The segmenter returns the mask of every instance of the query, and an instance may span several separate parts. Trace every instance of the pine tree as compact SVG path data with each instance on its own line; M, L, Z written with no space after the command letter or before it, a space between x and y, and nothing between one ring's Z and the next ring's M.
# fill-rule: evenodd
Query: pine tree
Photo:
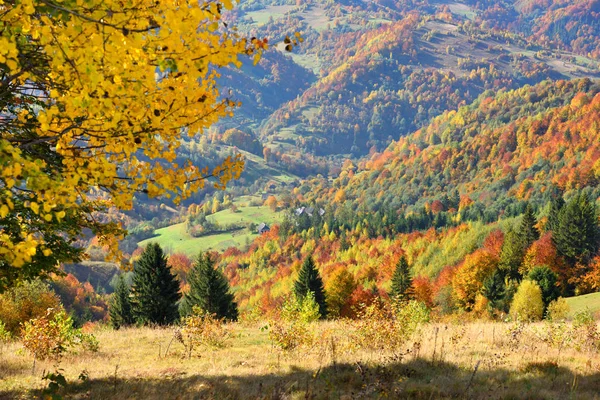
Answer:
M325 293L322 279L315 265L311 255L308 255L304 261L299 274L298 279L295 283L294 292L297 298L302 299L307 295L309 291L313 293L315 301L319 306L319 311L322 319L327 316L327 310Z
M520 226L519 230L519 234L524 250L528 249L535 241L539 239L540 235L539 231L536 227L537 221L534 214L533 209L529 203L525 210Z
M132 294L131 299L133 314L137 322L143 324L153 324L166 325L175 322L179 317L177 303L180 299L179 284L167 264L167 260L160 246L155 243L150 243L134 266L133 282L131 290Z
M550 231L554 232L558 230L559 224L560 213L565 203L561 195L551 201L550 208L548 216L548 220L546 224L546 231Z
M134 323L134 320L131 307L130 296L130 291L128 286L124 279L122 273L118 278L115 288L115 291L111 299L109 307L110 320L114 330L124 326L128 326Z
M528 277L532 281L536 282L541 289L542 293L542 297L544 304L544 312L549 304L560 296L560 290L557 285L558 275L546 266L537 266L529 272Z
M509 308L506 299L506 289L505 276L501 270L497 269L494 273L483 282L482 293L484 297L488 299L490 308L496 310L507 312Z
M520 235L511 228L508 232L506 232L500 255L499 267L506 278L519 281L521 280L521 276L519 269L523 261L525 254L525 250Z
M395 299L400 300L408 300L410 296L410 291L412 284L412 279L410 271L410 267L406 258L404 255L402 255L396 266L392 279L391 289L390 296Z
M578 263L587 264L590 260L597 252L600 244L600 232L595 207L586 196L582 194L578 194L573 198L564 206L559 215L558 226L553 233L552 238L558 252L567 262L571 267Z
M180 311L181 315L186 316L192 314L194 306L197 306L207 313L216 315L217 318L223 318L231 320L237 320L238 314L238 310L237 305L234 301L234 297L230 292L230 287L226 278L222 272L215 268L213 261L208 253L200 253L194 265L188 275L188 282L190 286L190 290L185 295L180 305Z

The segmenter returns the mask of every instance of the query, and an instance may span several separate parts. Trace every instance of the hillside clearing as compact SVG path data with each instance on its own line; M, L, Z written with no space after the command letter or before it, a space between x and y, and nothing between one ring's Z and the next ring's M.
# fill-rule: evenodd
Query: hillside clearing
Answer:
M600 312L600 292L598 293L593 293L579 296L571 297L566 299L567 303L569 304L570 310L569 316L571 317L575 315L578 311L583 311L587 308L590 312L594 314Z
M180 252L192 257L196 256L199 251L213 250L222 251L230 247L242 248L252 241L258 234L245 228L228 232L217 233L196 238L190 235L186 230L186 222L155 230L156 236L139 242L138 246L143 247L152 242L158 243L169 254ZM278 214L267 207L261 206L239 206L237 213L227 208L206 218L217 222L221 225L240 224L252 223L257 224L263 223L272 224L278 220Z

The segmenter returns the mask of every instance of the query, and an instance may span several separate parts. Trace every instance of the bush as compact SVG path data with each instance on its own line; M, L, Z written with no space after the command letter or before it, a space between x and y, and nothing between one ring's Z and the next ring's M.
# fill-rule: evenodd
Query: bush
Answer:
M546 319L553 322L563 321L567 318L570 308L568 304L564 298L560 297L553 301L548 305L546 313Z
M304 297L300 298L294 296L285 301L282 307L279 321L272 321L267 327L269 330L269 338L272 342L273 346L283 351L291 351L303 346L307 346L313 343L314 338L311 331L309 324L320 319L320 308L314 298L314 294L309 291Z
M21 324L33 319L45 316L49 308L55 309L61 306L58 296L47 285L40 281L33 281L31 282L25 282L8 290L0 296L0 322L2 322L5 330L13 335L19 335Z
M573 321L573 326L574 328L578 328L593 324L595 324L595 321L593 316L591 312L587 307L586 309L578 311L574 314Z
M12 338L12 334L6 328L5 324L1 321L0 322L0 342L7 342L11 340Z
M282 304L281 315L280 313L281 319L287 322L293 322L298 321L304 323L310 323L319 320L320 316L319 306L315 300L313 292L308 292L308 294L302 298L299 298L295 296L290 298Z
M180 339L188 351L188 357L191 357L193 349L202 346L210 348L222 348L226 346L226 343L230 336L230 332L226 329L222 319L217 318L215 314L211 314L204 311L199 306L194 306L192 315L183 318L183 326Z
M430 321L430 311L423 302L413 300L405 303L401 303L394 311L397 328L403 336L408 337L414 334L424 324Z
M539 320L543 317L544 307L541 288L534 282L530 280L523 280L519 286L511 304L510 311L511 317L516 320L528 322Z
M49 309L45 316L30 320L23 325L22 332L22 341L25 348L33 355L35 359L51 359L59 361L64 353L79 345L88 350L93 351L98 351L98 342L94 336L90 334L85 334L79 329L74 328L72 319L66 314L64 310L58 310Z

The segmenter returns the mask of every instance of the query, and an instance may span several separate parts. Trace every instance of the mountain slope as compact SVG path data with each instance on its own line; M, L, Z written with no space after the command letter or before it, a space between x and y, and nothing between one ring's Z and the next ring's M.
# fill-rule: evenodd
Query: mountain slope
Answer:
M501 215L508 204L521 200L533 200L538 203L545 201L548 194L589 187L595 199L600 195L600 85L587 80L546 82L512 91L486 92L472 104L457 111L448 111L424 128L392 145L384 153L373 155L369 161L362 163L358 172L344 171L332 186L361 209L376 210L383 206L399 209L408 206L420 206L437 201L445 202L448 195L455 190L484 206L491 219ZM323 189L320 194L326 198L331 189Z

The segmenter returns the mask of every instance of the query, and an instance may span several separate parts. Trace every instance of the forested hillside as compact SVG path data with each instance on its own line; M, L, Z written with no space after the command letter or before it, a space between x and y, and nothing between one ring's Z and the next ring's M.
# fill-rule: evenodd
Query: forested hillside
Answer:
M445 113L426 127L393 144L386 150L355 166L347 161L339 177L331 182L323 179L308 181L295 190L296 204L280 227L257 240L245 254L237 251L223 253L221 263L234 286L242 307L261 307L265 312L277 306L289 291L301 259L313 253L329 291L341 284L347 289L345 311L363 301L387 295L394 266L403 253L409 258L415 276L414 291L428 304L450 310L456 307L470 310L485 281L497 271L516 271L511 278L516 284L534 268L547 265L555 274L563 294L584 293L600 288L597 278L598 258L593 259L598 249L598 216L593 212L588 215L592 231L581 249L591 246L586 259L575 259L558 237L569 229L585 229L582 221L575 222L579 228L570 226L568 220L556 223L564 197L571 207L593 207L599 197L600 161L600 87L588 80L545 82L512 91L486 92L470 105ZM523 232L523 214L531 210L535 235L524 245L518 238ZM460 270L471 276L465 283L454 277ZM295 208L311 205L316 211L309 215Z

